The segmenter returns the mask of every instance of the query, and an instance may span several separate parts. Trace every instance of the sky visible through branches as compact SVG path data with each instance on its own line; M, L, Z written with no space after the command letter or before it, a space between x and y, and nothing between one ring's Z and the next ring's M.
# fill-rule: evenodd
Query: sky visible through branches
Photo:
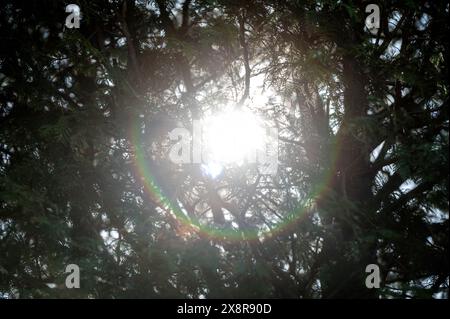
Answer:
M0 7L0 265L0 298L278 298L311 299L448 298L449 280L449 166L448 67L449 1L312 1L136 0L58 1L50 0L19 2L5 0Z

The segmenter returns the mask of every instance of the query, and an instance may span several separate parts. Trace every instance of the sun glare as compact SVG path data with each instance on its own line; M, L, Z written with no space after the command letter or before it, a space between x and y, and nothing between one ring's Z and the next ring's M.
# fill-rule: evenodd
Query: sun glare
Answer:
M205 172L214 178L221 173L225 165L230 164L242 165L245 161L250 162L255 159L256 150L264 148L264 132L262 120L256 115L248 111L239 110L237 111L230 111L213 115L206 118L202 121L203 137L206 149L205 150L206 159L203 166Z

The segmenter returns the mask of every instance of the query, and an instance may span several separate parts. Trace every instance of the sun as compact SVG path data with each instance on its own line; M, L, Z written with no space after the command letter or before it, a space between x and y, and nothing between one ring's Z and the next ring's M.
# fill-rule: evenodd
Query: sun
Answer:
M205 149L203 165L204 171L210 176L215 177L219 175L227 165L241 165L247 162L251 162L255 161L256 151L264 147L265 138L263 121L260 117L248 110L233 110L224 112L217 113L207 117L202 120L203 141Z

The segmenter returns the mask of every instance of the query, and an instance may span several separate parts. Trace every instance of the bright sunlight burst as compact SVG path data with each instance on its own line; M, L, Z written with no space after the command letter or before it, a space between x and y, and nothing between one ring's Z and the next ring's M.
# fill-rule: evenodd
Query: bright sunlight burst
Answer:
M205 152L206 158L203 168L208 175L215 177L219 175L226 164L233 164L242 165L245 161L250 162L254 161L254 157L258 149L262 149L265 141L265 137L262 120L255 114L246 110L234 110L212 115L203 119L202 123L203 131L203 137L206 148Z

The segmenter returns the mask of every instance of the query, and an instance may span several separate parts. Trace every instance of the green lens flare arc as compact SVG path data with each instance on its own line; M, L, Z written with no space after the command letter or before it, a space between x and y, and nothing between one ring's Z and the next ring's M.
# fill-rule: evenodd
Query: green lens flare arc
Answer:
M202 223L196 218L189 217L184 213L178 204L173 202L165 195L150 168L149 162L146 160L143 145L145 145L141 139L141 133L138 125L132 125L131 141L134 148L134 168L137 175L141 178L146 195L153 201L158 203L162 209L170 212L177 222L187 229L201 236L205 236L215 240L232 241L250 241L268 237L272 237L291 230L300 223L311 213L311 209L303 205L299 205L294 209L286 214L283 220L278 222L272 229L240 229L222 228L216 227ZM315 187L309 199L314 201L321 197L327 192L337 158L339 141L335 141L329 169L324 173L320 183Z

